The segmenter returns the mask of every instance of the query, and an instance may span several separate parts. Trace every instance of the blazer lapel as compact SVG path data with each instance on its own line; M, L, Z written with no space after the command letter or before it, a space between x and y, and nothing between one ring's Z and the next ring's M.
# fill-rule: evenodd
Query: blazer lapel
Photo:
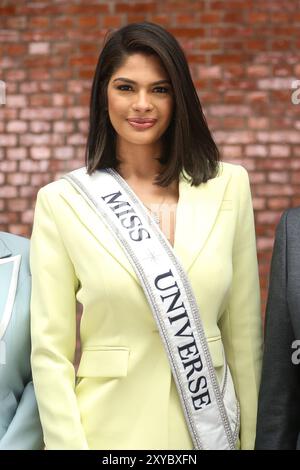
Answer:
M215 220L222 205L225 190L229 180L229 176L221 173L217 177L197 187L191 185L185 180L182 177L179 184L179 192L180 196L177 208L174 250L178 257L186 272L188 272L196 258L197 258L212 230ZM219 167L221 172L222 166Z
M4 242L0 238L0 277L1 281L0 286L0 340L3 338L12 315L16 295L21 256L21 255L12 256L12 253Z
M121 245L111 233L95 210L91 208L79 193L70 194L69 192L65 194L61 194L61 197L71 206L82 223L103 247L133 278L138 284L141 284Z
M12 253L11 251L2 239L0 237L0 259L8 257L12 255Z

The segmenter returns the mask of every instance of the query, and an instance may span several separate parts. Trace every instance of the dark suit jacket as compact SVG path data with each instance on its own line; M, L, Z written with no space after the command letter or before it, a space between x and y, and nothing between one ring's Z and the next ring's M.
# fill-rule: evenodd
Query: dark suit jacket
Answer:
M256 444L255 449L300 449L300 363L300 311L300 208L289 209L284 213L277 228L272 260L269 293L267 305L265 331L265 344L262 377L259 399Z

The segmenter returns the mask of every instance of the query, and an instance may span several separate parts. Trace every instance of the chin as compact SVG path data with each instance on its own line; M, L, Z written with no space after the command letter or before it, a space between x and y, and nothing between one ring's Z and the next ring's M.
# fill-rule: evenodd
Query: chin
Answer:
M134 136L130 135L125 137L126 138L124 139L133 144L142 145L152 144L156 142L160 138L156 136L144 136L146 135Z

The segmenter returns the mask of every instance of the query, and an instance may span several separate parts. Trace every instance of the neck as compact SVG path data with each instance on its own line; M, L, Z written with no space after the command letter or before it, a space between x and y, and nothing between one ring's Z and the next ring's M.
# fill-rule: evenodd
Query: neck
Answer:
M153 182L158 173L162 170L163 166L159 163L158 159L162 153L162 146L159 142L149 146L136 145L122 142L118 143L116 149L118 158L120 162L118 169L121 176L126 180L134 181L137 180L144 183L148 183Z

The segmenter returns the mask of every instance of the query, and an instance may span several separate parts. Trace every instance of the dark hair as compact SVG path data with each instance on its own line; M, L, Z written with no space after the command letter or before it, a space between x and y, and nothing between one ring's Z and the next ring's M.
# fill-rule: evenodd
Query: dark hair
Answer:
M107 88L110 79L113 74L123 63L129 55L136 53L158 56L166 71L172 83L174 100L174 114L170 124L163 137L164 149L163 155L157 160L163 165L163 169L156 179L156 184L166 186L178 177L182 169L191 177L191 184L196 186L216 176L220 157L218 149L208 128L197 93L192 80L186 58L178 42L169 32L159 25L148 22L130 24L110 33L99 56L92 87L90 105L90 123L86 151L86 164L89 175L99 168L118 168L119 162L115 152L116 145L115 132L110 122L108 113Z

